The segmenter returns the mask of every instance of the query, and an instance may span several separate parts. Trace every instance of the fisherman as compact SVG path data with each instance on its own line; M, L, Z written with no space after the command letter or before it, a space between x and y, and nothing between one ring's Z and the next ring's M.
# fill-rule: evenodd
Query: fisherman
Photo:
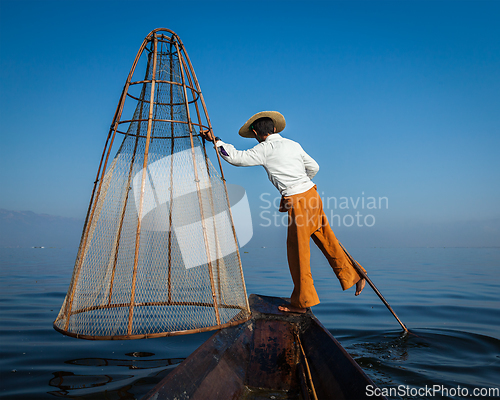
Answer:
M267 172L270 180L282 195L279 211L288 213L287 253L288 263L294 286L289 305L278 306L284 312L305 313L309 307L319 304L319 299L313 283L310 265L310 240L311 236L326 257L344 290L356 285L356 296L360 294L365 285L365 279L360 276L344 252L332 230L324 213L321 199L312 180L320 168L315 160L307 154L297 142L284 138L279 133L286 127L285 119L281 113L274 111L263 111L252 116L239 130L239 135L246 138L254 138L260 143L250 149L243 151L236 150L234 146L214 136L210 129L200 132L206 139L214 143L223 159L234 166L263 166Z

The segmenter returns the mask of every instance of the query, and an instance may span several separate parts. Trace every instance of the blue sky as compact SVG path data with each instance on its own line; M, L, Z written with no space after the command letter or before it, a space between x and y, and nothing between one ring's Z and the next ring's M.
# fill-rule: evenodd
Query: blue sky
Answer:
M175 31L185 44L199 80L216 134L242 150L255 144L236 135L239 128L255 111L277 110L283 113L288 123L283 135L299 142L322 167L315 180L324 197L388 197L389 208L370 211L378 222L371 228L340 227L348 237L372 237L367 243L378 245L377 234L388 243L406 234L410 240L448 235L447 245L463 245L469 238L456 239L456 230L474 230L474 245L500 245L500 161L500 2L418 1L377 2L293 1L246 2L144 1L0 1L0 119L2 144L0 148L0 208L84 218L102 149L126 77L143 38L154 28L164 27ZM224 169L228 181L246 187L256 228L259 224L263 193L278 196L262 168L235 168L225 164ZM342 214L368 211L351 208L347 210L328 210Z

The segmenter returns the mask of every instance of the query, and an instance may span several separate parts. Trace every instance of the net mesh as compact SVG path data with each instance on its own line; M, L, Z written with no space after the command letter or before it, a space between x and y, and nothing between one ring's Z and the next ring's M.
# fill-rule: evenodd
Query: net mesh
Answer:
M181 42L175 34L167 36L154 31L145 40L136 60L146 56L146 72L140 81L130 82L130 75L125 88L140 87L140 94L136 96L125 90L118 108L123 109L124 100L136 102L132 118L125 120L116 116L112 129L129 124L115 157L100 174L90 206L69 290L54 326L63 333L89 339L141 338L202 331L245 321L250 316L241 265L226 187L223 180L206 155L204 144L193 128L209 125L206 110L202 122L200 100L201 92Z

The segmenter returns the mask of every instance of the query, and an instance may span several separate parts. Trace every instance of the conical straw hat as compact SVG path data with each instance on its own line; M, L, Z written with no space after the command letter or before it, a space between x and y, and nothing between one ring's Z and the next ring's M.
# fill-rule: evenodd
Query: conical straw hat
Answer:
M276 133L282 132L286 125L285 117L280 113L276 111L263 111L254 115L249 119L246 122L239 130L239 135L243 137L250 138L254 138L255 136L253 132L251 131L250 127L254 121L260 118L267 117L272 119L274 123L276 129Z

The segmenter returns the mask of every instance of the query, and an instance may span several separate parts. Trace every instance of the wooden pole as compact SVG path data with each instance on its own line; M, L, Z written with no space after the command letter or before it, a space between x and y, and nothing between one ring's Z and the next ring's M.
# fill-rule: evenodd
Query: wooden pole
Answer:
M213 219L213 226L215 238L216 254L217 280L218 291L219 297L219 302L224 302L224 296L223 289L221 283L221 263L224 264L220 250L215 213L212 184L209 189L210 198L210 202ZM193 98L194 100L197 94L199 97L199 92L195 90L191 76L194 73L189 68L183 56L182 61L190 87ZM211 180L211 177L208 158L205 147L205 142L203 139L203 149L205 160L205 165L207 174ZM198 122L200 126L202 125L200 112L199 107L196 100L194 103Z
M212 293L215 313L217 325L221 325L220 315L218 305L214 282L212 261L211 263L211 257L206 228L206 223L204 219L203 204L201 196L198 173L194 148L193 135L192 137L193 130L193 126L192 128L186 85L186 80L182 63L182 55L179 48L179 43L176 35L176 41L174 41L180 63L180 67L186 111L189 124L189 129L191 145L191 151L193 162L194 173L197 190L202 228L204 238L207 261Z
M154 48L153 53L153 68L150 92L149 114L148 118L147 133L144 155L144 158L142 174L140 198L136 236L134 261L133 274L131 288L131 296L128 321L128 335L131 335L132 329L133 316L137 275L140 242L141 230L141 223L144 199L146 172L148 165L149 143L150 145L151 136L153 113L154 103L155 85L157 54L157 39L155 33L153 37Z
M303 358L304 363L308 381L310 387L313 400L318 400L317 394L314 385L308 361L307 362L307 357L304 350L301 342L299 333L295 331L296 338L299 345L300 351Z
M132 157L129 170L126 188L127 192L124 200L119 227L117 235L116 244L112 274L108 298L108 304L111 304L112 293L113 289L115 273L117 264L120 246L120 242L124 219L125 214L131 188L130 183L131 183L133 168L134 164L139 140L142 121L138 121L136 135ZM146 83L143 83L142 96L145 96ZM142 116L143 107L144 103L142 101L140 104L140 115ZM150 64L150 60L148 60L146 70L146 80Z
M339 240L339 244L347 256L358 273L360 275L366 280L378 296L386 306L399 323L405 332L409 332L407 328L403 323L398 317L389 304L377 288L358 263L351 256L344 247Z
M227 192L227 187L226 182L223 171L219 153L214 142L214 147L217 158L222 180L223 181L224 189L226 200L228 207L228 211L231 223L232 230L234 239L238 262L240 267L240 272L246 305L248 312L250 312L250 307L248 301L248 297L245 284L241 259L241 257L238 245L236 233L234 225L234 221L232 216L231 207L229 199ZM187 52L184 47L184 52L186 56L186 60L188 64L191 71L193 77L194 83L199 94L200 99L208 125L208 129L213 133L211 123L206 105L204 101L203 95L193 67Z
M170 165L170 189L169 220L168 243L168 257L167 261L168 267L168 302L172 302L172 295L171 291L172 277L172 222L173 200L173 184L174 182L173 177L174 155L174 123L170 121L171 143L171 152L170 156L171 160ZM173 81L173 49L172 42L170 42L169 52L170 56L170 81ZM173 86L171 83L169 87L170 101L170 119L173 120L174 111L173 108Z

